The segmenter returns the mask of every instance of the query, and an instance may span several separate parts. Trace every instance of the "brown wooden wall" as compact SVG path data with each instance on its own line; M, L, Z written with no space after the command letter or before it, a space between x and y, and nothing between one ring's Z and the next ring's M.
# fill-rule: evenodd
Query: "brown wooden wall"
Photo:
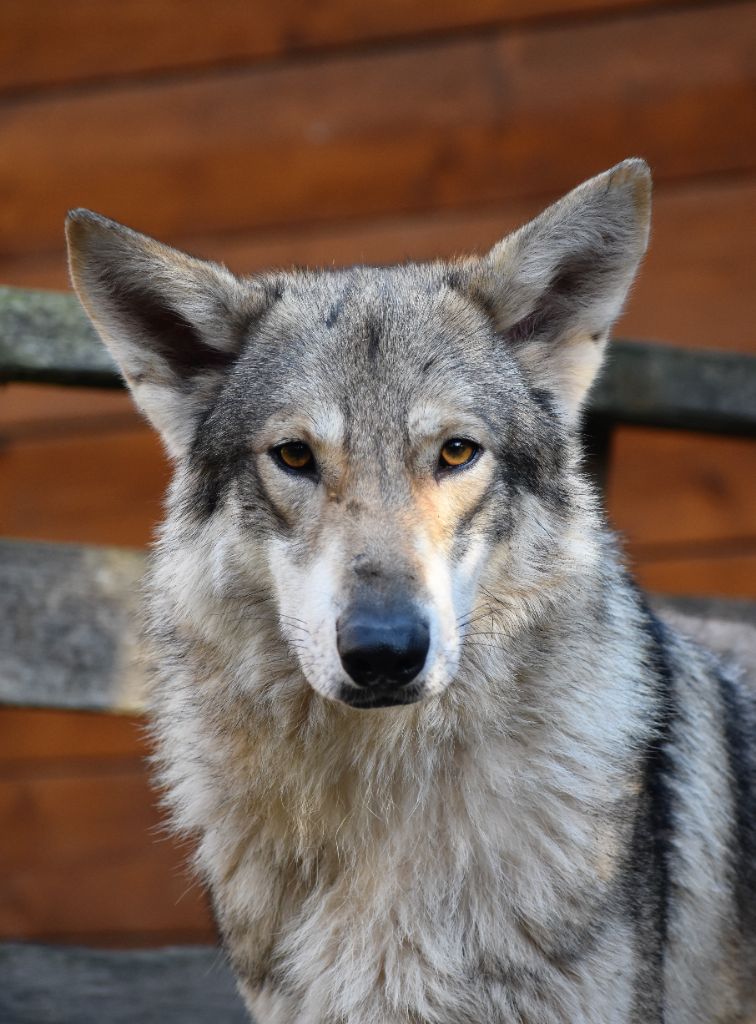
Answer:
M683 345L756 351L753 287L756 246L756 3L667 3L650 0L281 0L35 0L3 0L0 14L0 284L65 288L61 222L68 207L87 206L242 271L291 263L375 262L484 249L562 191L628 155L646 156L657 182L653 241L649 257L618 333ZM145 780L138 723L89 716L6 711L0 714L0 935L128 944L203 938L212 932L203 899L181 870L181 853L157 832L159 820ZM0 535L144 546L158 517L168 470L157 441L137 419L124 395L9 386L0 396ZM756 451L748 442L627 428L619 432L607 501L642 582L656 590L756 596Z

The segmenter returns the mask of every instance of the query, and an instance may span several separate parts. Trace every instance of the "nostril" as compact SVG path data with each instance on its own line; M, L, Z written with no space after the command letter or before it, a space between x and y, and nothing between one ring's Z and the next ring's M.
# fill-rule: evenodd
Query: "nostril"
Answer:
M415 607L409 604L393 605L362 603L348 610L337 622L337 647L344 668L355 684L361 687L402 686L412 681L424 667L430 643L429 625Z

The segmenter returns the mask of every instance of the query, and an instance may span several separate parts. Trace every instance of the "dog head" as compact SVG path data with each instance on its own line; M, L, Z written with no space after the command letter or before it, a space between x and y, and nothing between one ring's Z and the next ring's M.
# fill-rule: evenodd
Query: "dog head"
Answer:
M515 618L555 594L558 574L587 558L570 527L577 513L590 513L590 494L577 470L579 414L646 246L649 226L650 176L642 160L629 160L582 185L481 258L394 267L276 273L240 279L218 265L189 257L88 211L72 211L67 224L72 279L81 301L122 371L139 407L159 431L177 468L168 514L173 548L162 559L182 558L196 567L175 591L201 628L202 602L258 596L273 606L278 629L309 684L322 695L360 708L405 704L442 692L454 680L466 642L481 641L483 615L510 632Z

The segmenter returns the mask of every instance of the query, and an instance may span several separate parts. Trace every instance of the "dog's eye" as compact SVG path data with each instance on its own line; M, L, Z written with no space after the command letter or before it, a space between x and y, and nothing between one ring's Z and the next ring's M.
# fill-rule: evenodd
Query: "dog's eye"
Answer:
M314 455L308 445L303 442L293 441L277 446L271 450L271 454L278 463L288 470L300 473L313 473L315 466Z
M481 449L476 443L462 438L451 438L442 446L439 457L439 470L453 470L469 464L475 460Z

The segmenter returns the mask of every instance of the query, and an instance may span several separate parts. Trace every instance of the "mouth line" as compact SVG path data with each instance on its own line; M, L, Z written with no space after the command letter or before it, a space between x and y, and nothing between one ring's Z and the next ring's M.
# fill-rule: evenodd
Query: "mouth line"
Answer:
M409 686L401 690L377 689L367 691L342 686L338 694L338 700L356 709L365 710L406 706L419 702L423 696L423 688L418 686Z

